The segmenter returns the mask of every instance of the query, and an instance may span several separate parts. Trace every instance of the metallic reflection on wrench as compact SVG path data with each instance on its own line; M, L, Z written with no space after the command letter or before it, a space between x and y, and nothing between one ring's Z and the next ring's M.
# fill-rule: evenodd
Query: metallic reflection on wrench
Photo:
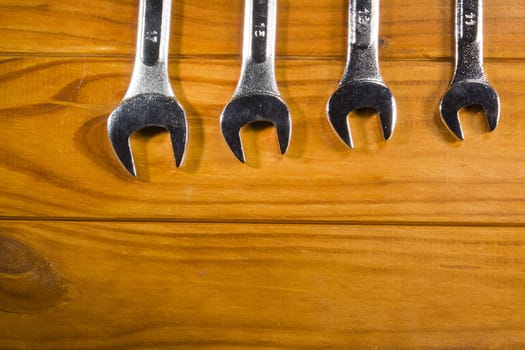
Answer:
M130 138L133 133L145 127L154 126L162 127L170 133L176 165L180 166L183 160L187 139L187 122L185 112L175 98L167 71L167 65L170 23L171 0L140 0L136 59L131 82L122 102L109 116L107 127L109 137L114 150L120 161L131 174L136 176L136 171L131 150Z
M245 0L245 14L243 50L243 58L241 74L237 87L232 99L224 109L221 115L220 122L223 135L228 145L236 157L242 162L246 161L240 135L240 129L247 124L259 121L268 121L275 125L277 132L281 155L285 153L289 145L291 133L291 117L287 106L281 98L277 85L274 70L277 5L277 0Z
M458 139L463 140L464 136L459 119L458 112L462 107L470 105L479 105L483 107L489 130L493 131L498 125L500 113L500 103L498 94L489 83L483 68L483 0L456 0L456 16L455 29L456 41L456 64L454 76L449 89L440 103L440 112L442 120L448 128Z
M327 105L327 113L329 121L333 129L347 146L353 147L353 141L351 135L348 114L356 109L365 108L375 109L379 114L385 141L390 138L395 127L396 119L396 105L395 100L391 92L385 84L379 71L378 52L379 8L379 0L349 0L349 22L348 51L346 68L338 89L331 97Z

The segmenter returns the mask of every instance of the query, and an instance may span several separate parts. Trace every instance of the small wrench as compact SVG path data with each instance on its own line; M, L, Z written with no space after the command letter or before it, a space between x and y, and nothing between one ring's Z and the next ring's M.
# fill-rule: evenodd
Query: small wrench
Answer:
M281 155L287 151L291 135L291 117L287 106L280 96L275 77L275 47L277 8L277 0L245 0L245 14L243 48L243 57L241 75L237 87L231 100L224 109L220 118L220 123L223 135L228 145L236 157L242 162L246 161L239 129L248 124L259 121L269 121L276 127Z
M481 105L484 109L489 131L493 131L498 125L500 113L500 103L498 94L493 87L489 84L483 68L483 0L456 0L456 14L455 27L456 45L455 72L448 91L442 99L440 105L440 114L442 120L448 128L458 139L463 140L464 136L458 114L459 109L468 105Z
M353 144L348 117L349 112L362 108L373 108L379 113L384 139L388 140L393 133L396 121L396 105L395 100L391 92L384 82L379 69L378 54L379 10L379 0L349 0L348 50L346 68L338 88L328 101L327 108L328 119L333 129L348 147L352 148Z
M107 128L109 137L114 150L121 163L135 177L136 171L131 150L130 138L133 133L145 127L156 126L166 129L170 134L176 165L180 166L183 160L187 139L187 122L185 112L176 99L171 86L167 68L170 25L171 0L140 0L136 55L132 78L127 91L121 103L111 114L108 119Z

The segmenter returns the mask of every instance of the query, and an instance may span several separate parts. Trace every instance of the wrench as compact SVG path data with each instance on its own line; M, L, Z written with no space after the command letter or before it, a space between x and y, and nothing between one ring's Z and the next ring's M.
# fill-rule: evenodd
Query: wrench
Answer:
M136 176L136 170L131 150L130 138L133 133L145 127L156 126L166 129L170 134L175 159L177 167L182 164L187 140L187 122L185 112L176 99L171 86L167 68L170 24L171 0L140 0L136 54L133 72L130 84L126 93L119 106L113 110L108 119L107 130L114 152L131 175Z
M391 92L384 82L379 69L378 54L379 8L379 0L349 0L349 23L348 48L346 68L338 88L328 101L327 108L327 116L332 127L339 137L348 147L352 148L353 144L348 117L348 113L361 108L373 108L379 113L384 139L388 140L392 135L396 121L396 102Z
M498 94L488 82L483 67L483 0L456 0L456 14L455 27L456 45L455 72L449 88L440 104L440 114L442 120L448 128L458 139L463 140L464 136L458 114L459 109L468 105L481 105L484 109L489 131L493 131L498 125L500 113L500 103Z
M287 106L280 96L275 77L275 47L277 8L277 0L245 0L245 13L242 68L240 77L237 87L231 100L226 106L221 114L220 121L222 133L230 149L241 162L246 162L245 155L240 135L240 129L247 124L259 121L269 121L276 127L281 155L287 151L291 135L291 117Z

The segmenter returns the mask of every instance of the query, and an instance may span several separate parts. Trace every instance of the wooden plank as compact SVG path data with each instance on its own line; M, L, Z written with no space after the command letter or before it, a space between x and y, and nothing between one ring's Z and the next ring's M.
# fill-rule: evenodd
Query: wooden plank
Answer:
M83 0L68 3L45 0L18 1L0 0L0 13L8 14L0 19L0 52L42 54L79 55L128 55L133 54L136 28L137 1ZM383 0L381 4L381 55L385 58L450 58L453 54L453 3L449 1ZM243 1L217 0L213 1L174 1L170 54L175 55L239 55L241 47ZM286 56L344 56L346 52L346 41L347 1L337 0L284 0L279 3L278 54ZM525 58L525 6L522 0L486 0L485 8L486 57L491 58Z
M170 66L176 93L189 114L190 140L185 166L176 169L167 133L142 133L133 140L139 171L139 180L127 175L114 156L108 141L105 126L108 114L118 103L126 88L132 63L127 60L86 59L6 58L0 66L0 95L11 97L2 101L3 131L0 135L0 217L28 217L99 218L194 220L266 220L354 222L422 222L502 224L525 223L525 157L525 142L519 124L525 111L524 98L525 64L494 62L487 65L489 76L502 97L502 121L495 133L487 133L480 110L466 111L462 117L467 139L461 143L455 141L436 116L440 95L446 90L453 67L443 62L400 61L384 62L384 76L397 98L399 114L397 130L392 140L383 142L377 118L353 116L351 122L357 148L349 151L335 136L325 117L325 102L337 85L343 63L323 60L286 60L276 67L283 94L292 110L294 129L290 152L282 158L278 152L273 128L249 128L242 133L249 163L241 165L228 149L221 135L218 118L235 87L239 62L234 60L182 60Z
M293 225L43 222L4 222L0 222L0 310L0 349L183 349L520 349L525 347L524 264L525 228ZM41 305L44 293L60 296ZM16 306L8 301L17 298Z

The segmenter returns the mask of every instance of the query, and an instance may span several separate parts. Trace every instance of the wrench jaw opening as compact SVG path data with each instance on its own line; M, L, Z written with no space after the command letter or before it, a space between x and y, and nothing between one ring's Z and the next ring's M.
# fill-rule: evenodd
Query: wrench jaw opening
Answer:
M464 140L464 135L459 118L459 110L465 106L474 105L479 105L483 108L489 132L495 130L499 122L500 114L500 100L498 95L494 88L487 83L470 81L460 81L451 86L443 98L440 104L440 117L449 130L460 140Z
M341 86L331 97L327 105L327 114L330 124L339 137L349 148L353 148L353 143L348 116L352 111L363 108L371 108L376 110L379 115L384 140L390 139L393 133L397 119L396 112L396 102L390 90L383 84L377 82L363 81L354 81Z
M240 136L241 128L249 124L261 121L270 122L275 126L277 133L280 151L281 154L285 154L289 146L291 135L291 117L287 106L280 98L272 95L249 95L235 98L226 106L221 115L220 119L221 129L226 142L233 153L241 162L245 163L246 161L244 150Z
M154 126L166 129L170 134L175 161L177 168L181 166L183 162L188 136L188 129L186 117L184 111L174 98L160 94L151 93L138 95L125 100L112 112L108 119L107 128L108 133L111 144L115 153L122 164L128 171L131 175L136 176L136 170L133 158L130 140L132 134L144 128Z

